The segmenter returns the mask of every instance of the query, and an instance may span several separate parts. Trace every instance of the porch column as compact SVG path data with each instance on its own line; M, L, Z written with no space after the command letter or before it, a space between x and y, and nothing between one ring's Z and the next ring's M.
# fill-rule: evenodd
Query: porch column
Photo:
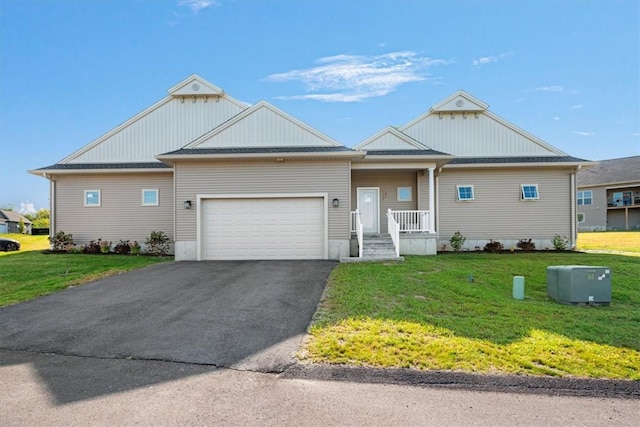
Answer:
M435 196L434 173L434 168L428 168L429 174L429 232L435 232Z

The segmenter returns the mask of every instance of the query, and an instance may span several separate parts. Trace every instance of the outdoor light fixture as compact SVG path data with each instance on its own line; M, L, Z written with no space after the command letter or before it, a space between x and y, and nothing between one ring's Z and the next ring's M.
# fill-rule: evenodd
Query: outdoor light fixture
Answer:
M184 209L191 209L192 203L190 200L186 200L188 201L184 201Z
M333 207L335 208L339 207L339 200L338 198L334 198L332 202Z

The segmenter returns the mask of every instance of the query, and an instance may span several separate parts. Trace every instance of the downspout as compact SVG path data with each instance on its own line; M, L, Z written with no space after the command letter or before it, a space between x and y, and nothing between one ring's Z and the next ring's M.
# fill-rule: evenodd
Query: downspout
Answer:
M575 250L577 246L577 242L576 205L576 190L576 173L572 172L570 176L571 200L571 207L570 211L571 217L571 248ZM579 167L576 169L579 170Z
M55 196L56 192L56 188L55 181L51 175L45 173L44 176L46 178L50 181L50 195L49 199L50 207L50 216L49 237L52 239L55 234L56 224L56 216L55 203L56 199Z

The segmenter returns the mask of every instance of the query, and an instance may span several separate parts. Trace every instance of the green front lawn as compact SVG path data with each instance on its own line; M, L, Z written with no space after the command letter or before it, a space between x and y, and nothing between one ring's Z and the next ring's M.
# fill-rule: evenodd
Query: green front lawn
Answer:
M1 253L5 255L0 257L0 307L13 304L56 292L70 286L83 284L106 277L172 259L167 257L160 257L117 255L50 254L39 251L21 251L17 252Z
M324 298L312 324L309 337L300 353L302 359L316 362L373 366L470 371L474 372L631 379L640 380L640 270L639 258L617 255L566 253L525 253L503 254L463 253L439 255L434 257L407 257L405 264L342 264L332 272ZM561 305L546 297L546 266L551 265L575 265L605 265L612 269L613 301L609 307L580 307ZM512 278L518 274L526 277L525 301L512 299Z

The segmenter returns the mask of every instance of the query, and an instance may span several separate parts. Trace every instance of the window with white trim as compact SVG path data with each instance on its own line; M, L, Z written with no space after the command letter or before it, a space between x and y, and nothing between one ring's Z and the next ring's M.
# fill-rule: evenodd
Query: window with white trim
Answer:
M89 207L97 207L101 206L101 191L99 190L84 190L84 206Z
M538 186L537 184L521 184L521 199L524 200L539 200Z
M577 205L591 205L593 196L592 195L592 190L586 190L582 191L578 191L577 194Z
M586 218L585 213L577 213L577 221L579 224L584 223Z
M474 200L474 189L473 185L458 185L456 186L457 190L457 200L460 201L470 201Z
M159 204L159 193L158 189L143 189L142 192L142 206L158 206Z
M412 187L397 187L397 201L412 201Z

